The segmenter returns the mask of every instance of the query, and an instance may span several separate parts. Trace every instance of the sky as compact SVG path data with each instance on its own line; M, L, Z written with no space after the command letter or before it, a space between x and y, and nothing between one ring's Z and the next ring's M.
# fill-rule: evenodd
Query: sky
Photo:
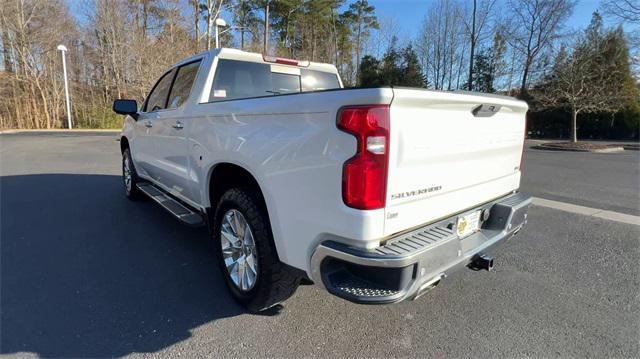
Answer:
M415 40L428 9L436 0L369 0L369 4L375 7L377 17L382 26L391 22L397 31L396 35L398 38L400 46L404 46L407 42ZM583 30L589 25L593 12L599 9L601 0L577 0L574 10L570 18L566 22L563 29L568 32L579 31ZM385 51L388 44L378 44L376 41L367 43L365 47L365 52L374 56L378 57L382 56ZM493 11L500 11L502 7L506 6L508 0L498 0L494 6ZM605 16L603 20L606 27L618 25L610 18ZM463 3L466 1L471 5L471 0L459 0ZM630 29L628 25L624 25L627 31ZM344 7L346 10L350 1ZM371 39L375 39L374 35Z
M376 14L380 17L394 18L398 23L401 28L401 31L407 34L416 33L432 0L369 0L369 3L376 7ZM584 29L589 23L593 12L599 8L600 0L578 0L573 15L567 23L567 26L572 29ZM505 1L501 1L496 4L496 11Z
M428 7L435 0L369 0L369 3L376 7L376 14L381 18L391 18L395 19L402 31L408 35L415 34L423 19ZM567 25L573 29L581 29L587 26L591 18L592 13L600 7L600 0L577 0L576 7L572 16ZM83 0L66 0L72 12L80 16ZM503 0L499 0L496 9L498 9L501 3L506 2ZM466 2L472 0L462 0Z
M401 43L415 39L428 8L436 0L369 0L369 3L375 7L378 18L381 23L392 21L394 26L397 30L399 39ZM565 30L582 30L589 24L593 12L599 9L602 0L576 0L576 6L572 15L565 25ZM73 13L81 24L83 23L83 7L87 3L83 0L65 0ZM493 11L500 11L501 6L505 6L507 0L498 0ZM604 21L605 25L610 26L616 25L611 18L605 16ZM229 23L232 15L225 12L221 15ZM348 4L353 0L347 0L343 10L347 10ZM629 25L624 25L626 31L630 30ZM634 30L640 30L640 26L635 26ZM471 0L459 0L463 2L466 1L471 2ZM187 0L180 0L186 4ZM190 12L191 8L184 10ZM225 0L226 3L232 0Z

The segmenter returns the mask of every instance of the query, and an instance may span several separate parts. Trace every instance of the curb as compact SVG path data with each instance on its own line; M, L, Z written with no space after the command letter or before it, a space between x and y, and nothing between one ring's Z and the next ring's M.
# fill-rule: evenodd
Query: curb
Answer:
M545 146L544 144L538 145L532 146L532 148L540 150L558 151L577 152L605 153L616 153L625 151L625 147L624 149L623 146L619 146L597 149L583 149L561 148L549 146Z
M31 133L120 133L122 129L71 129L73 130L65 129L10 129L6 130L0 130L0 134L8 134Z
M587 207L579 205L551 200L535 197L532 198L533 205L550 208L567 212L609 220L624 223L640 226L640 216L633 215L596 208Z

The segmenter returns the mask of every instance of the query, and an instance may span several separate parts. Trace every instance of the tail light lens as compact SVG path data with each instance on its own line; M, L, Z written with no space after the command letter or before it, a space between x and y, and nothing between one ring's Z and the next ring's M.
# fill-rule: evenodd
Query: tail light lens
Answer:
M343 201L348 206L353 208L367 210L384 208L386 200L386 195L389 149L389 129L390 125L388 105L367 105L363 106L350 106L342 108L338 115L337 125L339 129L355 136L357 140L357 150L355 155L346 162L343 167L342 190Z

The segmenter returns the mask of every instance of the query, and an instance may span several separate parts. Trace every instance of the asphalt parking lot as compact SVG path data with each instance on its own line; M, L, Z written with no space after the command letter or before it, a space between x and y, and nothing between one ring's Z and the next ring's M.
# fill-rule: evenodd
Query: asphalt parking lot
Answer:
M496 269L491 272L465 270L448 277L440 286L416 301L386 306L359 306L334 297L313 286L302 286L280 311L262 315L249 314L231 300L212 257L206 230L184 227L150 201L134 203L126 200L121 189L119 147L116 134L17 134L0 136L0 355L69 357L155 356L186 357L539 357L640 357L640 226L611 221L537 206L531 207L528 227L496 253ZM640 153L597 154L548 152L526 149L522 190L539 197L635 215L639 214Z

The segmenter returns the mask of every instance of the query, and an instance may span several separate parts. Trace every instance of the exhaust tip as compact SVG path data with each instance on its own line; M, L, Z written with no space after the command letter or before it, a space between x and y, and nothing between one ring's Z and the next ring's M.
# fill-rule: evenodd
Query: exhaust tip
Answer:
M415 300L427 292L436 287L445 276L444 273L437 276L425 283L421 285L421 286L411 300Z
M473 260L470 266L472 269L481 270L485 270L489 271L493 269L494 265L494 262L493 257L483 253L478 255L473 259Z

